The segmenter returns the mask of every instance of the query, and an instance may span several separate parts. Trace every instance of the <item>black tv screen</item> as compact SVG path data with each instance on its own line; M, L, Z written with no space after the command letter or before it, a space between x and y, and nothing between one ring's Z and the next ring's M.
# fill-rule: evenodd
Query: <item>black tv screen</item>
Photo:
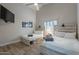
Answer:
M0 18L4 20L6 22L10 22L14 23L14 14L10 11L1 5L0 6Z

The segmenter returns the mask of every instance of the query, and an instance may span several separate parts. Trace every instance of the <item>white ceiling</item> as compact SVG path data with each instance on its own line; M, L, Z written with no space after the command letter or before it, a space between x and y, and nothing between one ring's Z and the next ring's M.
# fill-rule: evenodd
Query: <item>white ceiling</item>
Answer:
M25 6L30 8L36 11L36 5L35 7L34 3L1 3L4 4L13 5L17 6L15 5ZM40 8L49 3L38 3L39 9L40 11Z
M33 9L34 10L36 10L36 6L35 8L34 3L26 3L25 6L26 6ZM49 3L38 3L39 9L45 5Z

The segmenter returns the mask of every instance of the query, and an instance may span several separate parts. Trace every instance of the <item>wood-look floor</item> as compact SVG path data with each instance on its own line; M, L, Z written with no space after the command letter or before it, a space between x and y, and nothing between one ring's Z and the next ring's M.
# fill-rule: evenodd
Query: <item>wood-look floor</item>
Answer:
M11 44L4 46L0 47L0 55L61 55L61 54L52 50L51 52L49 49L48 49L41 46L41 45L43 42L43 40L40 40L40 39L35 42L37 43L33 43L35 44L29 46L23 43L24 42L19 42Z
M39 50L40 50L39 46L41 45L39 44L34 44L30 46L28 46L25 44L21 42L17 42L17 43L12 44L1 47L0 48L0 55L2 53L3 55L3 52L5 56L5 54L16 55L39 55L40 54Z

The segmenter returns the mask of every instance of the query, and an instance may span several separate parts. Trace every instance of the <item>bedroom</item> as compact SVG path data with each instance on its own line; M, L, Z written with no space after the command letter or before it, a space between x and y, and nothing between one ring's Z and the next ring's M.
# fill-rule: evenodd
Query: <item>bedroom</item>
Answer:
M78 51L79 48L78 43L79 45L78 40L78 20L79 20L77 16L78 16L79 12L78 14L78 7L79 5L76 3L48 3L44 4L46 3L39 3L34 6L34 4L32 3L2 3L1 5L8 9L10 11L14 14L15 14L15 21L14 23L8 22L7 23L3 20L0 20L0 46L1 46L0 50L1 50L0 54L23 54L21 55L26 54L26 55L31 54L36 54L40 55L45 54L45 55L50 54L48 55L53 54L51 55L56 54L70 54L68 55L75 54L79 54ZM53 37L51 37L55 40L52 41L49 41L48 43L44 41L43 40L45 40L42 38L45 37L43 38L47 38L50 39L46 35L51 36L47 34L52 34ZM35 6L39 5L39 10L37 9L36 11ZM28 51L32 50L30 49L34 50L31 52L26 52ZM17 43L21 41L22 41L22 43ZM53 48L50 47L52 44ZM55 41L56 38L58 40L56 41ZM71 48L72 49L74 50L72 52ZM36 42L37 44L38 42L38 46L37 46ZM56 35L57 37L53 36ZM25 46L28 45L30 45L30 46ZM38 39L38 40L35 39L39 38ZM39 47L41 45L43 46ZM72 48L73 46L75 48ZM53 44L50 43L52 42ZM76 52L74 51L77 50ZM65 53L68 52L70 53ZM46 26L45 24L46 22ZM23 45L24 43L25 45ZM31 45L29 44L31 44L33 45ZM37 51L36 49L37 47ZM50 52L49 50L50 48ZM39 39L42 39L42 40ZM29 42L30 40L30 43ZM42 44L39 44L40 43ZM66 49L63 49L64 48ZM53 53L50 53L51 52Z

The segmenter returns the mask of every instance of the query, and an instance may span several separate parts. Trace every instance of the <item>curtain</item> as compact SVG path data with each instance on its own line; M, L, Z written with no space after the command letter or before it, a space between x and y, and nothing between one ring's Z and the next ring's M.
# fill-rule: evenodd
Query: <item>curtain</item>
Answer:
M45 31L45 35L52 34L53 36L54 32L54 26L58 25L57 24L57 21L55 20L53 21L45 21L44 23Z

